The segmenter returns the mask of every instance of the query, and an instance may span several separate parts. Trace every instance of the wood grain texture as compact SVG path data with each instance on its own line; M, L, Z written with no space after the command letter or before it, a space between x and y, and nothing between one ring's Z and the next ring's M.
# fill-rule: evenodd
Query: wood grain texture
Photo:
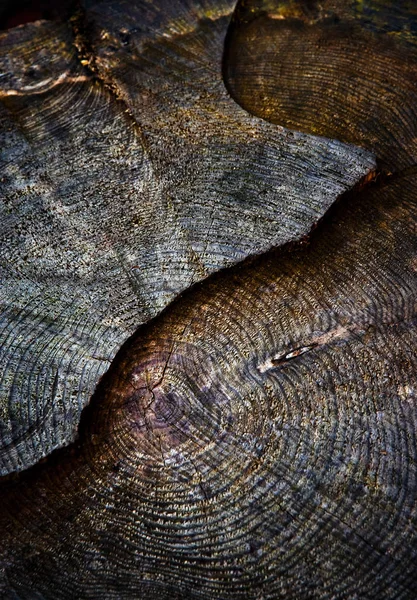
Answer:
M247 115L220 88L220 70L202 101L187 81L209 81L204 60L197 69L194 59L223 42L231 9L220 4L88 2L75 21L76 43L89 68L85 72L74 59L92 98L107 99L111 115L120 114L120 143L128 129L142 166L147 160L169 190L175 190L171 177L178 172L177 214L185 215L185 192L202 181L196 167L187 172L182 160L206 166L215 147L215 164L222 170L235 131L237 148L244 143L245 122L260 128L256 143L286 150L288 174L302 168L306 179L319 164L302 158L327 148L326 169L315 183L330 196L345 151L353 170L327 206L324 217L308 222L310 195L301 198L308 237L298 240L285 218L284 238L251 250L213 267L182 292L161 312L163 301L151 312L159 292L135 298L136 304L124 309L122 267L106 280L101 243L92 254L97 277L90 280L102 293L85 310L84 331L110 355L125 338L81 416L78 439L26 470L0 480L0 592L6 599L69 600L75 598L194 600L414 600L417 595L417 386L417 177L412 159L413 146L405 131L399 131L392 149L384 136L384 113L374 132L377 156L386 171L341 194L374 165L371 153L327 140L295 134ZM63 322L73 331L74 313L89 298L87 280L71 267L68 276L68 309L52 317L49 332L67 340ZM207 229L207 248L213 248L226 233L230 249L240 243L241 223L227 201L218 225ZM62 281L47 272L48 261L40 254L43 262L21 265L21 290L27 289L26 272L40 286L39 299L47 304L49 290ZM158 265L177 281L175 268L177 222L149 217L154 229L168 231L172 243ZM19 132L31 103L11 86L5 91L5 109L12 125L19 115ZM56 34L56 26L45 24L10 32L7 36L35 35ZM108 198L107 209L91 217L99 232L108 232L105 221L119 205ZM254 25L244 19L240 4L227 42ZM244 161L239 177L245 169L260 181L270 173ZM190 192L189 240L194 234L196 196ZM412 43L401 39L403 57L412 65L415 51ZM215 190L219 207L237 178ZM185 129L181 92L191 128L202 118L207 129ZM225 71L238 67L237 55L226 54ZM290 10L314 10L315 3L290 3ZM104 323L112 333L113 347L99 333ZM140 84L145 81L147 103L142 107ZM136 314L138 329L128 338L129 328ZM97 200L92 206L106 205L101 190ZM211 180L209 176L200 193L204 199ZM136 253L144 242L138 227ZM22 210L32 203L25 190ZM58 358L69 354L57 343ZM175 73L179 73L176 91L171 90ZM360 19L357 31L369 31ZM119 244L129 248L129 234ZM44 132L36 117L34 130ZM78 245L73 256L84 256Z
M364 192L335 212L330 220L317 229L308 248L273 252L249 265L222 272L187 294L129 340L112 363L83 419L79 444L55 454L46 463L3 486L2 557L8 589L27 599L35 589L39 598L261 598L414 598L417 591L415 563L417 553L416 390L416 180L410 176Z
M249 0L241 3L229 33L224 72L227 86L233 97L251 113L291 128L347 141L372 150L378 158L381 166L390 171L402 169L415 164L417 123L416 115L417 51L417 5L409 1L399 3L383 0L326 0L322 2L302 0L275 2L271 0Z
M148 40L141 49L139 32L135 51L112 59L136 103L131 109L97 79L80 61L69 26L45 22L19 27L1 35L0 108L2 160L1 267L2 289L0 474L28 467L55 448L74 440L80 413L122 342L141 324L161 311L179 292L217 270L291 240L303 238L336 198L376 166L372 154L342 143L290 132L248 115L227 95L221 76L221 60L224 41L232 5L221 6L204 21L208 6L195 5L200 14L196 20L189 5L173 5L187 26L179 36L173 34L166 10L159 29L149 29L152 20L146 4L106 4L112 27L120 27L112 12L119 10L128 27L148 21ZM78 42L82 37L77 19ZM104 41L114 34L101 34Z

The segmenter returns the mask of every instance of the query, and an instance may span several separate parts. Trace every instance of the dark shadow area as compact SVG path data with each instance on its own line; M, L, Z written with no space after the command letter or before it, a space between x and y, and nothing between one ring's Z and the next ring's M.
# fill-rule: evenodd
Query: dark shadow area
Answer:
M0 30L5 30L27 23L42 19L49 20L63 20L68 18L77 0L3 0L0 4Z

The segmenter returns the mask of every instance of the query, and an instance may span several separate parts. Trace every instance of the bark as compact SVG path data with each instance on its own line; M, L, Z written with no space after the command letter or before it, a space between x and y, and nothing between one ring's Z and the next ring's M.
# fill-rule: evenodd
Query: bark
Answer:
M5 476L0 483L1 589L5 598L317 599L336 598L414 599L417 593L416 353L417 227L413 96L416 49L404 33L394 39L378 19L396 23L385 4L373 2L366 23L343 4L241 4L232 19L233 5L227 2L108 2L88 0L70 25L41 22L4 33L1 87L4 150L1 266L3 286L2 467ZM357 106L343 93L342 56L355 70ZM400 82L396 69L407 73L406 82L395 88L390 105L381 91L381 62L387 63L387 83ZM361 54L365 46L377 66L364 77ZM328 41L327 65L316 36ZM297 126L305 133L290 132L276 122ZM347 128L337 120L338 110L346 115ZM340 139L315 138L314 132ZM283 101L280 89L295 101Z

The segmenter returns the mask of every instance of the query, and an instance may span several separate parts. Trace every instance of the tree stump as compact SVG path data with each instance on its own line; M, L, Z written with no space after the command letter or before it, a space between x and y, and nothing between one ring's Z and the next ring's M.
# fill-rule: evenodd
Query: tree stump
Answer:
M2 305L0 415L0 591L6 599L205 599L415 599L417 592L416 299L417 295L416 116L417 57L414 8L376 0L352 4L340 0L280 2L211 0L125 1L84 0L69 22L37 21L1 33L1 249Z

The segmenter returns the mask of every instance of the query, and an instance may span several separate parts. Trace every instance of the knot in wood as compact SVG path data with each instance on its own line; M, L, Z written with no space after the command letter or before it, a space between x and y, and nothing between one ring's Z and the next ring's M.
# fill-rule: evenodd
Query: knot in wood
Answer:
M174 429L180 424L182 419L186 418L186 408L184 400L175 390L167 390L162 383L153 388L143 388L133 394L129 399L127 405L132 418L132 423L137 431L150 433L154 431L160 433L169 429Z
M124 356L115 359L112 367L103 379L91 409L89 428L97 442L104 439L112 457L133 463L139 468L150 464L166 466L171 463L177 467L203 451L220 436L229 422L228 415L230 408L228 396L217 381L213 380L211 370L202 368L202 364L207 363L202 356L193 356L193 349L178 348L173 352L171 348L165 349L163 342L160 347L149 349L125 348Z

